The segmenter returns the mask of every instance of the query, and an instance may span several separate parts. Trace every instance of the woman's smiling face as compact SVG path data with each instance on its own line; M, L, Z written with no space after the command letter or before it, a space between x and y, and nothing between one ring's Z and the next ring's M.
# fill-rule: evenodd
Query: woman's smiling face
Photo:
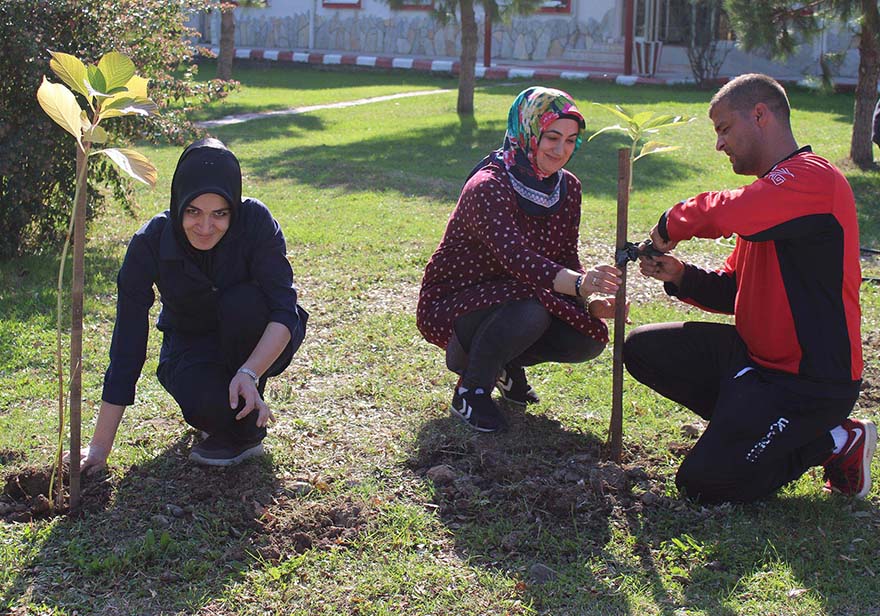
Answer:
M574 151L580 129L577 121L570 118L560 118L553 122L542 132L535 159L538 169L546 176L551 175L563 168L570 158Z
M231 209L225 198L215 193L204 193L192 200L184 209L182 219L182 226L187 239L196 250L210 250L220 241L229 228Z

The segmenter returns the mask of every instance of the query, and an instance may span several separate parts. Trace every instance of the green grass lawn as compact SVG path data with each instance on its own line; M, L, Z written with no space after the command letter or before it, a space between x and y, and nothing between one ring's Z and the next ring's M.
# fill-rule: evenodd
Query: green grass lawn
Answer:
M269 384L267 399L279 418L268 439L269 457L227 470L202 470L185 460L195 436L153 375L161 337L154 330L136 404L127 410L107 472L85 483L83 516L0 523L0 612L15 614L515 614L592 615L877 614L880 609L880 513L876 488L865 502L823 495L819 470L810 473L763 503L703 508L678 498L673 482L676 467L693 439L680 429L697 418L627 378L625 385L624 463L616 467L602 458L611 402L611 349L587 365L539 365L529 375L544 402L527 413L511 411L512 430L497 436L476 436L447 414L454 378L445 368L441 351L420 339L414 317L419 281L469 169L503 137L508 105L527 82L480 82L473 120L457 117L454 79L410 73L237 66L243 89L199 115L200 120L238 113L321 104L409 91L451 89L446 93L255 121L211 130L240 156L246 193L267 203L284 229L302 303L311 313L307 340L287 371ZM55 260L47 256L0 262L0 469L5 479L46 464L52 454L56 387L53 378ZM682 149L637 162L630 212L630 239L643 238L664 208L698 191L739 186L747 180L732 173L725 157L713 151L714 133L705 113L711 93L687 89L558 82L577 99L592 131L615 120L591 101L694 116L698 121L662 136ZM83 434L91 435L114 318L115 275L131 233L166 204L179 147L140 147L161 169L155 191L137 189L135 215L109 210L88 230ZM581 256L587 265L610 261L615 230L617 137L609 133L583 145L569 166L584 182ZM847 156L853 97L790 91L796 137L835 163ZM868 283L862 287L867 387L854 413L880 421L880 289ZM700 318L720 319L672 302L631 267L630 290L633 323ZM880 173L845 170L857 194L863 245L880 248ZM719 264L730 248L726 242L693 241L679 247L678 254L704 265ZM432 481L427 470L446 464L447 474ZM864 261L865 272L878 276L878 262Z

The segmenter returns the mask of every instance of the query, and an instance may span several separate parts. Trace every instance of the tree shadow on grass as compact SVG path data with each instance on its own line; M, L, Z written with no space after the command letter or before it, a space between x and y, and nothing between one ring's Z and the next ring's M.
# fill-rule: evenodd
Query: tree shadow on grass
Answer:
M28 321L38 317L51 317L51 327L55 325L56 294L58 277L59 255L40 255L11 259L0 262L0 314L4 320ZM85 268L86 274L84 294L88 296L115 293L116 274L121 264L121 257L111 254L107 251L96 251L90 246L85 257ZM69 301L70 268L65 272L65 306ZM67 320L69 325L69 314L64 314Z
M131 467L119 481L104 473L84 478L81 514L57 520L34 557L22 563L20 572L5 597L0 598L0 606L14 607L21 596L53 612L100 614L152 614L191 611L221 593L256 563L254 553L260 553L261 517L279 491L270 456L249 461L228 469L199 467L186 461L193 436L190 431L149 461Z
M806 613L800 594L808 592L822 613L867 614L876 610L876 597L880 595L880 583L872 571L877 546L871 528L864 519L877 519L878 509L873 504L837 497L827 497L817 493L815 497L781 495L752 504L703 507L680 499L670 507L645 509L646 515L628 517L630 532L635 537L640 566L651 593L659 604L669 604L668 615L681 607L696 609L707 613L734 616L751 597L766 601L786 614L788 610ZM854 580L861 580L857 593L853 585ZM769 575L769 583L760 580Z
M858 212L860 239L863 246L880 249L880 174L874 174L852 175L847 178L853 190Z
M524 601L540 611L551 608L553 613L628 613L625 597L615 594L609 584L591 566L598 559L613 566L617 558L605 552L613 531L610 527L611 512L618 503L618 492L627 481L626 469L602 461L602 444L595 436L566 431L556 420L512 410L508 415L511 425L507 431L494 435L476 435L452 418L435 420L423 426L410 465L416 473L433 482L439 517L454 534L457 547L468 563L500 571L521 581L516 587Z
M644 600L652 604L651 612L672 616L689 610L721 616L735 616L754 591L749 585L771 588L755 578L770 574L781 590L761 599L775 606L798 606L800 588L809 589L811 600L835 613L867 613L874 608L871 597L880 596L880 580L870 574L875 546L867 519L879 518L874 504L827 497L778 496L755 504L707 507L663 494L666 478L650 474L664 464L637 444L629 444L620 466L603 460L603 444L593 435L569 432L550 418L514 412L511 430L499 435L475 435L452 419L438 419L423 426L410 466L433 484L439 516L452 533L465 561L521 580L517 587L524 602L542 614L631 615L645 613ZM850 590L853 580L866 579L866 587L855 596Z
M256 156L241 153L243 165L254 175L268 180L289 179L319 188L340 188L351 192L395 190L406 195L418 195L449 202L456 200L468 173L487 153L499 147L504 133L504 121L479 124L469 119L429 128L415 128L391 135L364 138L355 142L330 147L321 145L291 148L271 155L263 152ZM608 197L617 194L617 140L603 136L591 142L590 147L578 153L569 168L589 184L589 191ZM300 115L220 128L215 133L235 149L235 142L261 141L272 135L283 134L291 124L302 126ZM671 185L694 174L697 167L672 158L653 157L641 172L644 177L650 177L655 188Z

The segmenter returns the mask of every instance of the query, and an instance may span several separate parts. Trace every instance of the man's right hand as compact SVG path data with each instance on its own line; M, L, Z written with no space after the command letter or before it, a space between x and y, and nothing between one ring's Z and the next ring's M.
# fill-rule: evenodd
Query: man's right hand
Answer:
M674 249L678 242L665 240L661 235L659 229L659 225L655 225L652 229L649 236L655 249L665 253Z
M640 271L643 275L657 279L666 282L671 282L680 288L684 272L684 264L676 258L668 255L662 256L654 256L640 257L639 262Z

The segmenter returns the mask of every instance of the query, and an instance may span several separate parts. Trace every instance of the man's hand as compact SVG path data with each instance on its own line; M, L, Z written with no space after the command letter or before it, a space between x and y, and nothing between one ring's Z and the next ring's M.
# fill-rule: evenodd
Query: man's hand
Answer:
M654 248L665 253L674 249L678 242L664 240L659 231L659 226L655 224L650 233L650 238Z
M676 258L668 255L663 256L640 257L639 262L640 271L643 275L657 279L666 282L671 282L680 288L684 272L684 264Z
M275 417L267 405L262 399L253 380L249 375L242 373L236 373L230 383L229 388L229 396L230 408L235 409L238 405L239 398L243 398L245 402L244 406L236 416L236 420L241 420L249 414L256 408L258 412L256 423L257 427L265 427L269 421L275 422Z

